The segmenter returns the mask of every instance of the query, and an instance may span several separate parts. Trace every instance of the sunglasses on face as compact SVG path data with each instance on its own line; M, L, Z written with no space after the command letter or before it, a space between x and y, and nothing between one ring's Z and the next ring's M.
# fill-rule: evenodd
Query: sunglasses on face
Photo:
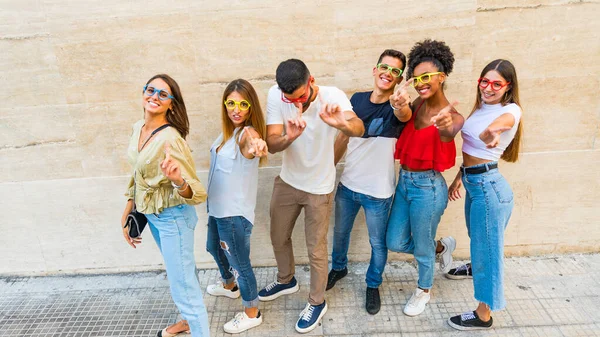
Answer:
M481 89L484 89L491 85L491 89L494 91L498 91L509 84L511 82L507 82L503 84L502 81L492 81L484 77L485 78L479 78L478 80L478 84Z
M388 72L394 77L396 77L396 78L402 75L403 71L402 69L393 67L383 63L379 63L378 65L377 63L377 69L378 71L383 73Z
M154 87L147 85L143 87L143 93L147 96L152 96L156 93L159 99L159 100L164 101L169 99L173 99L175 98L164 89L157 89Z
M425 73L419 76L414 77L411 84L414 88L415 87L417 86L419 82L423 84L426 84L430 82L432 76L437 75L443 73L441 72L434 72L430 73Z
M298 98L292 99L285 97L284 93L282 91L281 96L281 100L286 103L304 103L308 101L310 92L310 82L313 76L309 76L308 82L307 82L304 94Z
M237 101L230 99L225 101L224 102L225 107L229 110L234 110L237 105L239 109L239 110L244 111L248 110L250 108L251 104L245 100L239 101Z

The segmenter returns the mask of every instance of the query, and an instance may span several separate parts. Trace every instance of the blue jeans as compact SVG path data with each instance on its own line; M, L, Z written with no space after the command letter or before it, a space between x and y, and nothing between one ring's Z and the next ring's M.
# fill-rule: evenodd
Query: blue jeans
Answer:
M347 255L350 241L350 237L356 216L361 206L364 208L366 223L369 235L369 241L371 245L371 258L369 267L366 276L367 287L376 288L382 283L382 276L387 260L388 251L386 245L386 234L387 224L390 208L392 201L392 197L382 199L355 192L347 188L343 184L339 183L335 197L335 223L333 240L332 267L333 270L341 270L347 267Z
M151 232L163 256L172 297L182 316L189 324L192 336L197 337L209 337L208 315L203 301L203 297L196 271L196 265L194 255L194 231L198 219L194 207L183 204L163 209L160 214L146 214Z
M241 293L243 306L247 308L258 307L258 294L256 278L251 266L250 257L250 237L252 232L253 226L244 216L238 216L219 218L209 216L207 239L207 250L214 258L219 269L223 282L229 284L236 278Z
M430 289L433 285L436 248L437 244L435 239L437 228L448 202L448 189L444 178L439 172L431 170L420 172L412 172L401 170L389 219L386 239L387 247L394 252L413 254L418 264L418 287L422 289Z
M479 174L463 174L462 179L466 191L465 206L465 215L467 228L470 238L470 248L474 287L476 300L487 304L491 310L501 310L507 305L504 296L504 232L510 218L514 204L512 191L509 185L496 168L485 173ZM483 163L472 167L484 166Z

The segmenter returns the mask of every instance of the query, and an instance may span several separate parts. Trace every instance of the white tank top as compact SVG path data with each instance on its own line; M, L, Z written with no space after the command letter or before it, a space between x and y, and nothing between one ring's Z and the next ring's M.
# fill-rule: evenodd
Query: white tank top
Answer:
M481 107L474 112L465 122L461 131L463 142L462 151L472 156L483 159L497 161L513 139L516 133L521 116L521 110L518 105L513 103L503 106L499 103L493 105L489 105L482 103ZM514 115L515 123L511 129L501 134L499 144L494 148L487 148L485 143L479 139L479 135L496 119L507 112Z
M259 158L247 159L240 151L239 144L235 141L235 137L231 137L221 148L218 153L216 151L223 138L222 132L212 145L210 150L211 156L207 193L208 193L207 206L208 215L218 218L237 216L244 216L250 223L254 224L255 209L257 194L258 174ZM238 140L243 138L244 129L239 133ZM238 132L239 128L234 131L234 135Z

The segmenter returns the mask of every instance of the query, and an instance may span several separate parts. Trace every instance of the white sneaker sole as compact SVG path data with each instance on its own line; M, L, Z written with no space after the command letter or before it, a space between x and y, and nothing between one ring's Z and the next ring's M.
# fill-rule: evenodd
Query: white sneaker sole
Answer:
M297 283L294 287L286 289L269 296L264 296L266 297L259 296L259 301L265 302L274 300L281 296L295 293L299 291L299 286Z
M444 274L446 278L454 280L472 279L474 277L470 276L460 275L456 275L445 273L447 274Z
M493 328L491 327L493 326L487 327L467 327L455 324L449 318L447 321L450 327L462 331L481 330L485 330Z
M220 297L227 297L232 299L236 299L240 297L240 293L239 289L235 292L231 292L231 291L220 293L212 292L207 288L206 292L211 295L213 296Z
M231 334L236 334L241 333L250 329L258 326L262 324L263 320L262 319L262 312L259 320L253 321L254 322L252 325L244 327L244 328L236 330L230 329L229 329L224 326L224 332Z
M297 332L302 333L307 333L313 330L318 326L327 310L328 308L326 303L325 306L321 313L318 317L314 324L308 327L309 328L302 329L298 327L297 323L296 322L295 328Z

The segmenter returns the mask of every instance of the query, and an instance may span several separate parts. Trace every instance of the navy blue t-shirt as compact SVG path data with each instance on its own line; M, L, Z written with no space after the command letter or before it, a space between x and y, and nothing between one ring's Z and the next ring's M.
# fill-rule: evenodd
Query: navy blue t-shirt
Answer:
M356 114L364 123L365 131L362 138L378 137L395 138L399 138L400 135L406 123L404 122L400 122L394 114L389 102L389 101L377 104L371 102L370 98L372 91L367 92L358 92L353 95L350 100L353 107L353 110Z

